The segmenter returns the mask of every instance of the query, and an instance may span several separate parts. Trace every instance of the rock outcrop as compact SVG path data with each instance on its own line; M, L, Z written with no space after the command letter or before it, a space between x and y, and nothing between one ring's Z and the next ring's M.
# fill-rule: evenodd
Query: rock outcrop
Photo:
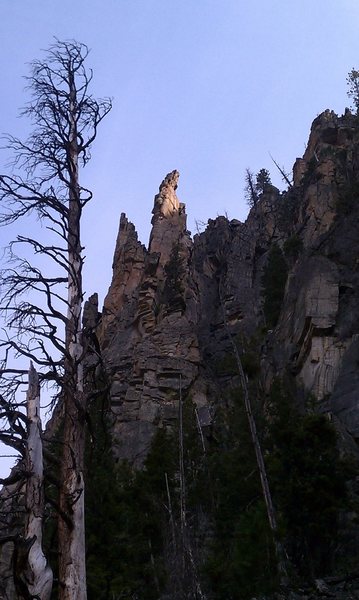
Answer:
M261 353L263 385L268 390L273 377L290 371L304 394L312 394L321 410L330 411L340 418L353 435L359 431L359 411L355 402L357 387L355 372L358 313L355 302L358 292L356 224L356 210L349 215L341 214L340 201L347 195L359 170L358 132L350 112L339 118L328 110L314 121L305 155L294 164L294 186L284 195L272 186L262 195L245 223L220 217L209 221L206 230L192 240L186 228L185 205L177 199L178 171L166 175L154 200L152 228L148 250L139 242L133 225L122 214L113 265L113 278L97 330L104 360L111 377L111 403L113 414L113 433L117 456L141 466L157 427L174 425L177 417L179 397L187 395L194 400L203 425L207 426L222 394L222 383L217 367L231 351L232 338L239 342L250 339L264 326L262 275L273 242L285 249L286 242L296 238L302 248L294 260L288 259L289 273L278 325L256 349Z
M185 205L179 202L176 192L179 173L173 170L163 181L154 202L151 237L148 251L139 243L133 225L122 215L113 266L114 271L112 283L104 303L104 308L99 334L105 365L111 376L111 406L114 417L113 434L117 456L140 466L148 450L156 428L173 423L177 416L179 397L190 389L195 393L200 360L196 330L197 315L196 290L189 278L189 266L192 244L186 225Z
M357 439L359 414L359 407L355 407L354 398L357 388L353 366L353 357L356 353L358 314L357 308L358 278L357 258L359 250L358 238L355 233L358 223L358 213L356 181L359 173L358 150L358 130L350 113L338 118L333 112L326 111L314 121L306 152L301 160L296 163L294 182L299 192L297 218L292 224L291 232L302 239L303 249L289 275L284 301L278 325L274 335L278 352L278 364L281 370L289 367L296 376L297 383L314 396L322 409L338 416Z
M232 349L230 336L252 336L262 319L260 275L265 253L278 231L273 208L280 192L274 188L261 202L246 224L234 220L230 222L223 216L209 222L206 231L192 241L186 226L185 204L180 203L176 195L179 173L175 171L166 176L154 201L151 236L148 251L139 243L133 226L122 214L113 265L113 280L106 298L98 332L104 360L111 379L111 404L113 415L113 433L116 455L140 466L148 451L153 435L158 427L172 427L177 420L179 397L190 396L196 406L201 427L210 426L213 408L221 397L221 385L216 374L217 366Z

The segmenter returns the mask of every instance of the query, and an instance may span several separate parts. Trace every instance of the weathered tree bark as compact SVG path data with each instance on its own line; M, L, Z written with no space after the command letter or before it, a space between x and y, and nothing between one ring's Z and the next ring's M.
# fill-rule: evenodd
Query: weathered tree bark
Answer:
M85 432L83 423L77 407L77 402L81 402L78 392L72 396L68 396L65 400L65 409L63 445L63 452L61 468L60 511L58 528L59 548L59 600L86 600L85 530L84 525L84 479L83 472Z
M86 600L85 528L84 515L84 463L86 403L83 380L83 367L84 351L81 330L81 317L83 296L82 291L82 263L80 235L80 225L82 209L80 195L78 162L79 154L77 139L76 110L76 90L73 72L69 68L69 140L68 161L70 178L69 187L68 230L68 311L65 335L65 346L68 354L65 360L65 378L63 391L64 413L63 451L61 471L59 530L59 560L60 600ZM63 518L64 513L69 519Z
M289 189L293 187L293 184L289 178L288 174L284 171L284 167L282 168L273 157L270 153L270 156L272 160L282 176L283 182L284 180L287 184L289 188Z
M48 600L51 595L53 578L52 571L44 555L42 548L42 538L44 507L43 459L41 432L40 405L40 390L37 372L30 363L29 376L29 385L27 395L27 407L28 429L26 468L27 472L32 474L27 480L26 487L25 503L26 509L25 542L30 547L24 580L27 585L29 594L42 600Z
M247 203L251 208L255 206L257 204L258 200L258 194L256 190L255 182L254 178L254 174L247 168L245 172L245 180L246 184L245 191Z

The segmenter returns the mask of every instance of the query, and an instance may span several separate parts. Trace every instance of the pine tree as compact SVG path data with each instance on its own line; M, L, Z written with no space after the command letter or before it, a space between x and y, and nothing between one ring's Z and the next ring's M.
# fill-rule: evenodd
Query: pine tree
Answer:
M347 93L348 97L352 99L357 114L359 114L359 71L353 68L348 74L347 81L348 89Z
M270 175L268 170L263 168L257 173L256 178L256 185L255 187L258 194L261 194L266 192L268 188L268 186L272 186Z

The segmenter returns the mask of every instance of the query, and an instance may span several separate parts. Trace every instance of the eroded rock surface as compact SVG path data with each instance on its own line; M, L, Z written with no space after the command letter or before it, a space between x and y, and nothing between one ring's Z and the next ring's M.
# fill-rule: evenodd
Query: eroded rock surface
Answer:
M204 425L210 425L214 407L220 400L223 386L218 366L231 351L233 338L239 346L247 344L264 327L262 275L271 245L275 243L285 249L286 241L294 237L299 240L302 249L294 259L288 259L289 274L278 325L257 348L260 356L264 389L268 390L274 377L290 371L305 394L312 394L321 408L339 415L352 434L358 433L359 411L355 400L358 386L355 367L359 316L358 309L358 265L357 218L355 211L347 217L338 212L343 195L348 194L355 173L359 172L358 135L352 115L348 112L342 117L327 110L314 121L305 155L294 164L294 186L282 196L276 188L269 186L249 215L245 223L220 217L209 221L206 231L192 239L186 229L186 207L177 197L179 173L174 171L165 177L154 200L151 235L148 250L139 241L134 227L122 214L113 265L113 279L106 299L98 332L104 360L111 377L111 401L114 418L113 429L117 455L141 465L157 427L172 426L177 418L179 397L189 395L196 403Z
M173 424L177 416L179 398L191 388L195 390L200 360L196 330L197 315L196 290L189 279L189 263L192 245L186 226L185 205L179 202L176 192L179 173L173 170L163 181L154 202L151 237L148 251L139 243L133 225L122 215L113 266L113 280L104 304L103 319L99 329L104 360L111 377L111 406L114 417L113 433L117 456L128 459L138 467L143 461L157 427Z

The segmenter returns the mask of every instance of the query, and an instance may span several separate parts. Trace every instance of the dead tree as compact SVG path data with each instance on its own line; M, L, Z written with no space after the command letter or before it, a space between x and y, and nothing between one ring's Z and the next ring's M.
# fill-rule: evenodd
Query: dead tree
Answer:
M44 555L42 547L43 520L44 514L44 490L43 457L41 433L40 402L40 389L37 372L31 363L29 371L29 384L27 396L27 410L28 426L26 460L26 469L28 476L26 486L25 507L26 511L25 540L31 540L31 545L28 555L28 561L26 577L30 594L38 596L43 600L48 600L51 595L53 577L52 572Z
M245 182L246 184L244 189L245 193L245 198L249 207L252 208L257 204L259 197L256 187L255 177L252 171L248 168L246 168L245 173Z
M0 435L1 441L14 449L22 460L12 471L9 477L0 481L7 486L7 493L3 500L5 505L4 510L7 514L2 514L0 546L13 542L13 582L5 582L6 587L11 586L7 591L12 595L17 591L21 598L41 598L41 600L50 600L53 576L42 549L42 543L44 508L44 485L42 436L40 412L40 387L37 373L31 363L28 373L28 387L25 404L27 410L22 413L22 406L7 403L5 399L1 396L1 409L0 418L8 425L7 429L3 429ZM12 513L11 505L18 508L16 512L23 506L24 518L22 526L18 526L12 531Z
M289 189L293 188L293 184L289 177L289 176L288 172L287 174L284 167L280 167L279 163L275 160L271 154L269 152L270 157L282 176L282 180L286 183L287 183Z
M83 300L82 271L84 262L80 228L83 209L92 197L92 193L80 185L79 170L90 160L90 149L96 137L98 126L111 109L110 99L95 100L89 92L93 72L85 70L85 62L89 51L86 46L75 41L63 42L56 40L49 50L44 61L34 61L28 83L32 98L22 113L32 121L33 131L25 142L11 136L7 136L7 149L14 153L12 174L0 175L1 225L11 224L33 214L45 225L47 232L43 238L19 236L10 244L10 265L0 273L3 281L0 308L6 322L6 334L0 343L5 355L1 373L5 380L4 387L9 401L23 381L17 377L10 364L13 358L25 357L33 361L39 371L39 382L50 382L55 386L56 396L63 406L61 476L60 486L58 535L59 543L59 600L86 600L84 508L84 451L87 402L83 381L84 343L81 331L81 317ZM22 247L33 251L33 261L17 256ZM39 255L48 261L46 267L40 266L36 259Z

